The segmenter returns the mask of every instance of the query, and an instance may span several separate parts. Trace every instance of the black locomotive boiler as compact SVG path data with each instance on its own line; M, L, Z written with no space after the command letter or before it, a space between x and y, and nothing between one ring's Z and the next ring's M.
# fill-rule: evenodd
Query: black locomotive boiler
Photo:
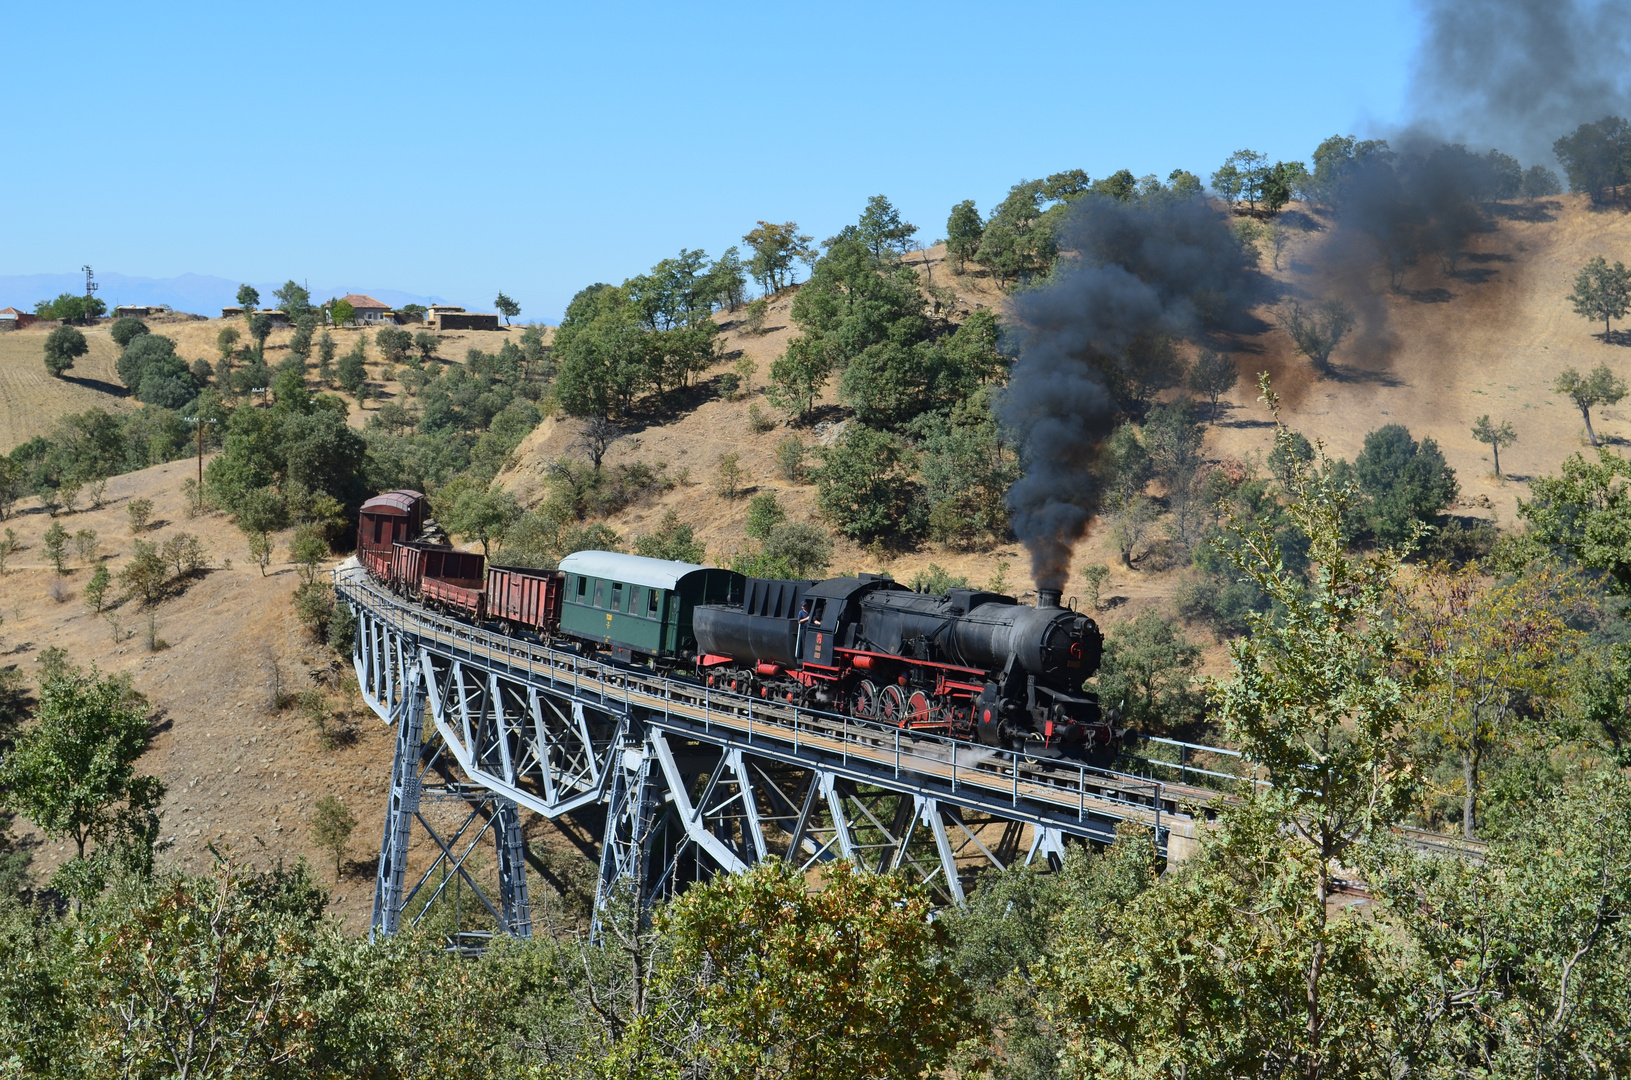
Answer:
M699 664L711 684L787 701L809 703L865 719L907 728L937 730L996 746L1038 741L1050 746L1089 748L1109 745L1115 734L1094 697L1080 687L1099 668L1103 638L1094 620L1060 605L1058 592L1043 591L1034 607L995 593L959 587L941 595L914 592L885 577L864 575L820 581L747 579L740 604L698 606L694 618Z

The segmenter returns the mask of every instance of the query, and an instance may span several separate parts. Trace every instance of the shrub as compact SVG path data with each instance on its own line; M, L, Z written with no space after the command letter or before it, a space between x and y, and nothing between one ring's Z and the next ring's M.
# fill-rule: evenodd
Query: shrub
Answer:
M1091 608L1096 611L1101 610L1101 590L1103 583L1110 573L1110 569L1107 565L1094 563L1083 567L1080 573L1086 592L1086 599Z
M139 598L144 605L151 606L162 599L169 580L168 563L156 544L136 539L131 559L119 573L119 580L127 595Z
M132 534L139 534L147 528L153 511L153 501L145 498L132 499L127 506L127 513Z
M84 596L88 606L96 613L101 612L105 597L110 581L110 575L106 565L98 565L95 569L84 590Z
M311 832L313 842L334 856L336 879L340 877L344 853L350 837L357 824L357 816L333 795L325 795L317 801L312 819Z
M803 443L797 436L789 435L778 444L776 451L777 471L782 478L791 482L802 482L806 475L806 448Z
M776 419L761 410L756 402L750 406L748 414L749 426L754 433L762 434L771 431L778 425Z
M918 571L909 582L910 587L916 591L934 594L943 594L952 588L967 588L969 583L966 576L953 574L931 561L927 569Z
M63 575L66 571L67 547L71 534L58 522L53 522L43 536L43 545L57 575Z
M83 564L88 566L94 563L98 557L99 542L97 534L93 529L80 529L74 535L74 541L76 553Z
M122 349L126 348L132 340L141 335L149 333L147 325L138 318L132 317L124 317L115 321L110 328L110 335L116 344Z
M331 615L327 635L327 645L343 657L349 657L353 651L357 621L354 613L348 604L337 603Z
M734 499L739 496L743 482L746 478L746 471L740 465L740 455L732 451L722 456L716 466L717 493L728 499Z
M197 574L207 566L208 556L196 534L178 533L165 541L161 548L161 554L167 565L174 567L175 578L180 578Z
M700 542L695 540L693 526L679 522L677 512L670 508L664 515L657 529L651 533L637 538L632 545L634 553L646 557L694 563L701 563L706 558L706 547Z
M305 581L295 589L292 599L297 620L312 636L318 642L328 640L330 624L336 605L334 591L328 583L317 581Z
M775 492L765 492L755 496L750 500L744 530L747 536L760 540L766 540L776 526L780 525L786 518L786 512L780 505Z

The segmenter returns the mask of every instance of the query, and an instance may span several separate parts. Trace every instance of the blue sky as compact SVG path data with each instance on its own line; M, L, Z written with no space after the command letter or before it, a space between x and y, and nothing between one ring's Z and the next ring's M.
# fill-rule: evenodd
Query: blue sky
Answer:
M0 276L69 272L88 261L100 270L156 277L196 273L256 282L295 279L431 295L488 309L498 288L520 300L526 317L554 321L577 288L598 280L619 281L685 246L719 253L760 220L796 220L819 240L855 217L870 194L887 193L928 240L941 236L951 204L970 197L986 210L1017 180L1063 169L1207 172L1243 145L1280 158L1304 158L1326 134L1384 128L1400 115L1419 19L1407 0L1301 5L1289 19L1219 3L1124 3L892 4L79 5L12 4L0 90L9 132L0 157Z

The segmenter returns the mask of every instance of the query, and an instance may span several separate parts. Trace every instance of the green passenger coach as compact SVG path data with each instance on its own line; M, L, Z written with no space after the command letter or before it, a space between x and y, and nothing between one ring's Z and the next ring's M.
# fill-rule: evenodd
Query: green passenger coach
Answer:
M692 623L693 613L698 604L739 602L745 579L735 572L688 563L601 551L579 551L562 558L558 567L565 576L560 621L560 633L603 646L618 659L631 661L638 657L685 660L695 656L696 644Z

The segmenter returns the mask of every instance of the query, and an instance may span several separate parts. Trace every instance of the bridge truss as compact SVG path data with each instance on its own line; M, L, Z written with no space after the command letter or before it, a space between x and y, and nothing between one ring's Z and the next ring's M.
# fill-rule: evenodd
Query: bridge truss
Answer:
M336 573L336 589L358 618L353 661L364 698L397 735L373 912L373 932L387 934L422 917L432 899L468 892L504 933L526 936L532 930L519 817L523 809L552 819L599 804L605 809L595 901L596 919L619 894L647 905L719 872L736 873L772 855L809 869L839 858L873 871L904 872L947 903L960 903L981 872L1062 854L1069 837L1109 842L1122 821L1144 826L1162 854L1180 857L1194 841L1193 789L1068 761L1044 759L708 688L692 680L634 668L484 630L406 602L350 567ZM491 840L499 884L494 897L468 869L483 842ZM436 854L414 874L408 854L419 833Z

